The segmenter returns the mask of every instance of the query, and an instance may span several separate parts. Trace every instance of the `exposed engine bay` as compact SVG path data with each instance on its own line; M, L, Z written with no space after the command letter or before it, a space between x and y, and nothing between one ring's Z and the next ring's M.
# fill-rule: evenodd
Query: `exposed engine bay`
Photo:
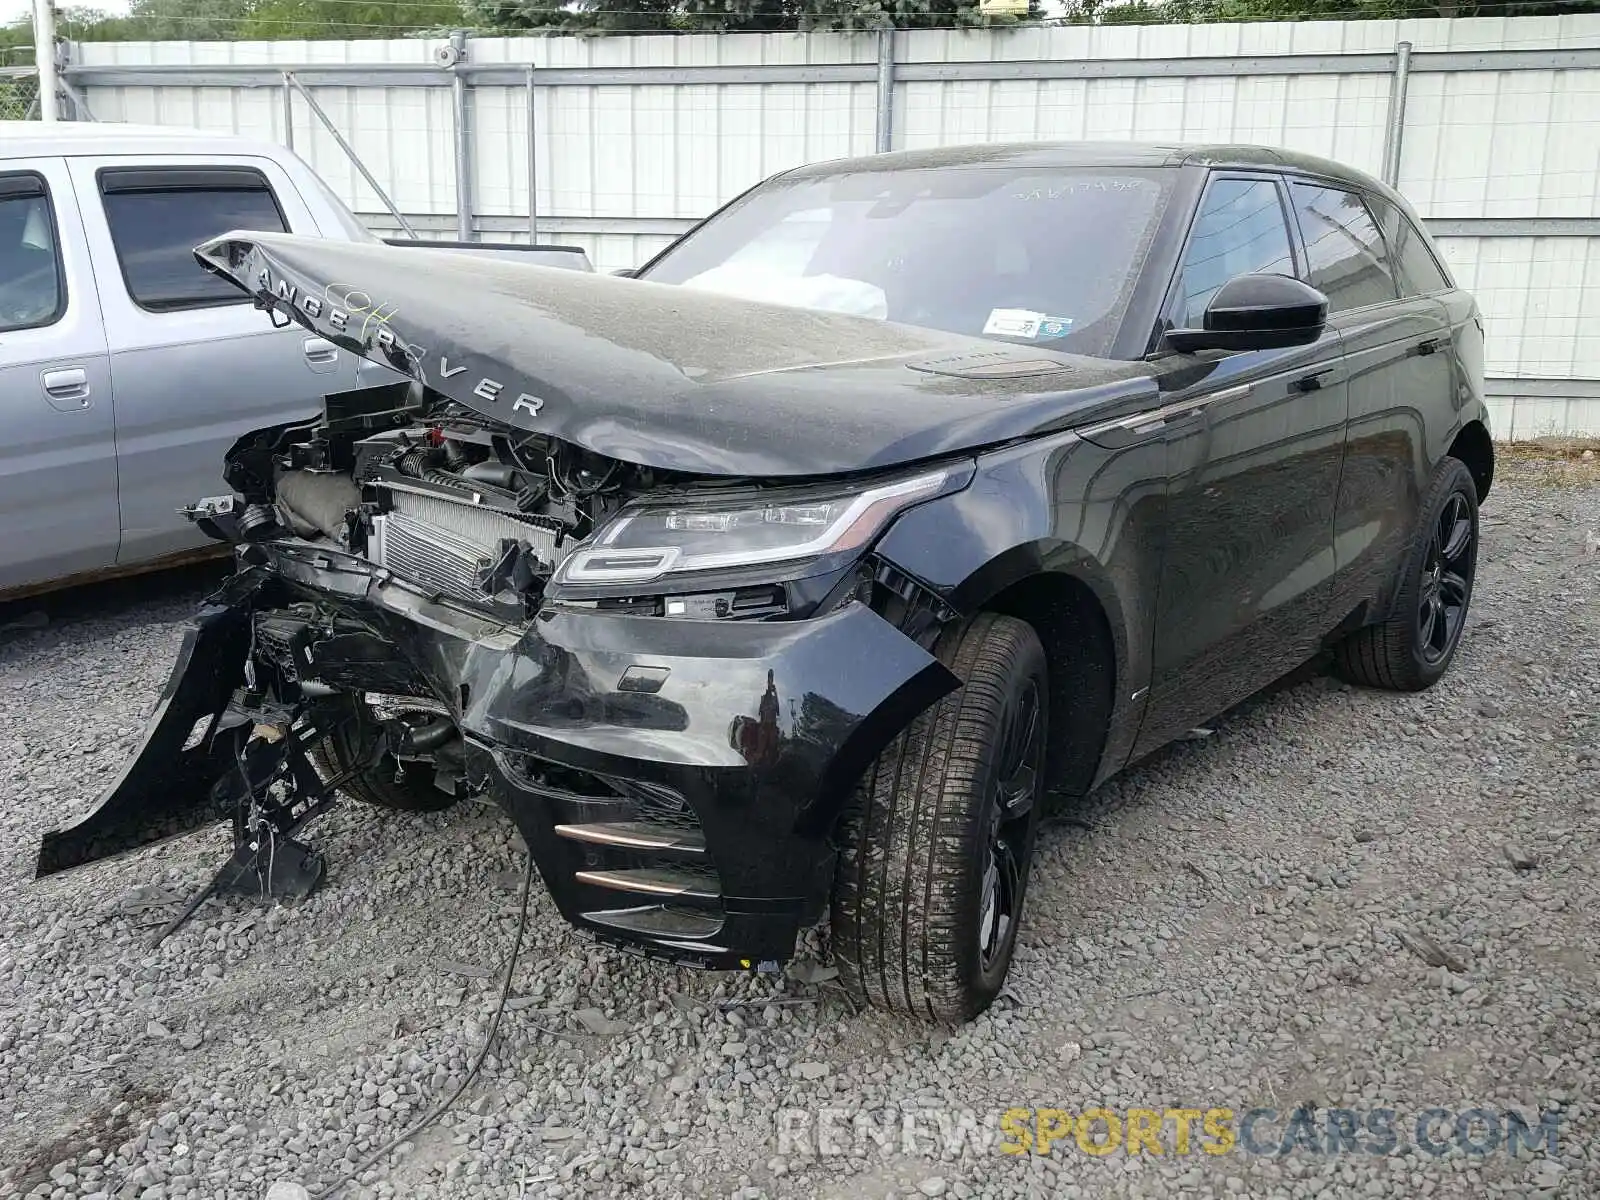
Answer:
M227 455L223 474L238 492L201 501L184 511L212 536L238 542L243 564L251 560L250 546L274 542L302 556L319 546L369 563L376 576L433 601L467 605L512 624L531 619L558 564L627 500L664 482L662 472L623 463L546 436L518 433L415 383L329 396L321 419L263 430L241 439ZM200 736L213 741L233 724L243 739L233 750L237 769L211 797L220 810L231 806L240 848L210 888L293 896L308 892L322 876L322 859L292 836L330 804L338 789L387 808L438 809L485 786L469 776L455 715L413 663L397 653L385 633L339 605L287 596L284 604L251 612L244 692Z
M253 542L291 535L351 552L404 579L465 603L530 612L559 563L628 499L667 483L662 472L610 459L551 437L518 432L418 386L382 388L330 397L325 420L253 434L229 454L225 472L245 504L234 513L230 496L202 503L191 512L218 536Z

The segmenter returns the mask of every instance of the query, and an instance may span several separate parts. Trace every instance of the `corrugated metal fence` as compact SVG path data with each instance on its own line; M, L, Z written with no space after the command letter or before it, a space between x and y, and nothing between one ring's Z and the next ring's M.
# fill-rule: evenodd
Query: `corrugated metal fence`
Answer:
M1077 138L1258 142L1331 156L1396 181L1425 217L1461 280L1478 294L1486 312L1498 436L1600 431L1600 15L1533 18L904 32L880 35L760 35L494 39L443 41L89 44L75 46L65 77L96 118L195 126L291 142L375 230L398 234L401 225L328 128L345 138L406 222L423 235L582 244L602 270L634 265L723 201L768 174L807 161L873 151L976 141Z

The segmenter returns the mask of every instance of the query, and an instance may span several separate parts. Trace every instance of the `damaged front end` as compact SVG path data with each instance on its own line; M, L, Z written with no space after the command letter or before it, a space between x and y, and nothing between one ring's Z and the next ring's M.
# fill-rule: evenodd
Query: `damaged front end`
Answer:
M45 836L37 859L40 877L230 820L236 848L212 886L270 896L304 896L325 872L303 829L341 794L400 809L442 808L467 795L492 798L517 824L562 915L601 938L676 961L716 968L775 966L791 955L797 931L820 916L829 891L834 823L863 769L923 709L958 685L927 649L938 626L953 616L936 596L871 554L875 538L904 507L961 489L971 477L971 459L876 472L840 483L771 482L642 465L511 425L419 381L329 397L321 419L252 433L229 452L223 476L233 491L185 510L210 535L236 544L236 573L197 612L139 751L83 822Z

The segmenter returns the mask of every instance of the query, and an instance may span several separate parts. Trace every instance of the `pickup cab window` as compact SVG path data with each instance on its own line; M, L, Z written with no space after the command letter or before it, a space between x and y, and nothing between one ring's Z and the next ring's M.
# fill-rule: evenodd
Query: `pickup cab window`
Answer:
M236 288L205 271L192 256L195 245L232 230L286 232L289 226L264 174L250 168L106 168L97 174L108 225L128 293L146 311L165 312L245 302L249 300Z
M50 198L43 179L31 173L0 175L0 333L50 325L60 318L65 307L66 292Z

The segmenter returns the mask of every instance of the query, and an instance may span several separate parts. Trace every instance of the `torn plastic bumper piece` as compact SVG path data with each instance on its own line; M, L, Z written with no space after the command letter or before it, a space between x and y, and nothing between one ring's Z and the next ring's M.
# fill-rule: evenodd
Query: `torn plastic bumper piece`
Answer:
M660 957L706 967L772 966L790 956L797 931L821 916L831 882L835 823L865 767L917 714L960 684L934 656L868 607L854 602L821 617L797 621L682 620L551 606L530 622L511 624L420 593L352 556L298 552L280 543L263 549L270 565L244 570L199 613L139 752L90 818L45 838L38 865L42 876L229 817L229 803L210 786L230 771L246 730L181 749L197 722L252 720L231 704L260 622L293 620L288 604L309 601L331 617L353 619L372 632L352 654L353 640L330 635L305 643L298 666L300 683L324 681L342 691L385 691L399 673L408 675L449 713L465 743L467 781L497 801L518 826L561 913L599 938ZM253 672L270 680L276 667L263 657Z
M213 824L231 815L213 791L215 783L233 767L232 740L221 736L230 698L242 682L251 639L251 603L270 577L257 568L234 575L202 605L186 630L176 663L146 729L141 746L89 815L69 828L45 834L37 857L37 878L152 844Z

